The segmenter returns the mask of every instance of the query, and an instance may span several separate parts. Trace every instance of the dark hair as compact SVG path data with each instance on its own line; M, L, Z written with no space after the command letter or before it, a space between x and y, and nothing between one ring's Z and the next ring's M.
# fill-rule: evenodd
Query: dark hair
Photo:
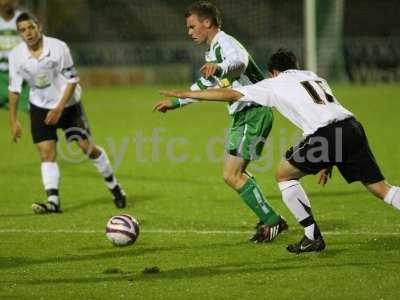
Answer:
M270 57L268 64L268 71L272 73L273 69L281 72L291 69L297 69L299 68L297 59L295 55L292 51L282 48L279 49L279 50Z
M38 22L37 18L28 12L23 12L17 17L16 21L16 25L17 24L24 21L28 21L30 20L37 24L38 24Z
M221 14L219 10L215 5L208 1L199 1L190 5L187 9L185 13L185 18L187 18L194 14L198 16L200 20L209 19L214 26L221 27L222 23Z

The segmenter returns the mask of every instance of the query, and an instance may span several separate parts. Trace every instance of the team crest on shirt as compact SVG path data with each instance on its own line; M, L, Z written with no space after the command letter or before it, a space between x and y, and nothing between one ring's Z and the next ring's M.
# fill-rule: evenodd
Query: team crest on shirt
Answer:
M36 78L35 83L35 87L39 89L43 89L49 87L51 84L49 77L47 73L39 73Z

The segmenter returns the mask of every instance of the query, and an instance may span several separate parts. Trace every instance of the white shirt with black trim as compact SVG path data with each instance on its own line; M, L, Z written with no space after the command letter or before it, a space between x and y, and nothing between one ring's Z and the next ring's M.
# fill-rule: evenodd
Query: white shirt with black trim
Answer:
M21 43L11 51L9 58L9 74L10 80L8 90L17 94L21 92L23 80L27 81L30 86L30 90L29 101L36 106L47 109L54 109L60 101L68 84L79 83L79 78L75 69L73 61L68 46L63 41L53 38L43 36L43 50L41 56L37 59L33 57L25 43ZM79 102L81 95L81 88L78 84L73 95L66 106L70 106Z
M288 70L281 73L276 77L263 80L253 85L249 85L241 87L232 88L244 95L239 101L251 101L264 106L275 107L279 112L296 126L302 130L304 137L312 134L320 128L328 125L336 121L340 121L353 116L353 114L342 106L335 98L329 86L325 80L314 73L310 71L294 70Z

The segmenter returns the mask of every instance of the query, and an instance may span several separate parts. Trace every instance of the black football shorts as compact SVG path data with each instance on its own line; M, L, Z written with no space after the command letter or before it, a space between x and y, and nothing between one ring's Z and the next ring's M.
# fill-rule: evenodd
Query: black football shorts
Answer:
M82 139L90 139L90 129L81 103L75 104L65 108L57 124L53 125L46 125L45 120L47 115L50 110L36 106L30 103L30 109L31 131L33 142L34 144L47 140L58 140L57 135L57 129L61 128L64 131L67 141L72 141Z
M367 138L362 125L353 117L344 120L335 122L320 128L313 134L307 137L297 145L290 148L286 153L286 159L294 166L306 174L316 174L321 170L335 165L348 183L356 181L360 181L366 184L376 183L384 179L379 167L369 146Z

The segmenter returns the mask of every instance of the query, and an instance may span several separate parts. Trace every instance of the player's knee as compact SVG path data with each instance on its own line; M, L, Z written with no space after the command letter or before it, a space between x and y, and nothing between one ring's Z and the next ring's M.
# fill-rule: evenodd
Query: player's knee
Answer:
M91 159L95 159L100 157L102 154L104 150L103 148L102 150L102 148L98 146L93 143L92 146L93 144L92 150L89 156Z
M290 180L287 175L281 167L279 167L275 173L275 179L277 182L281 182L285 181Z
M51 150L41 150L40 153L40 157L42 162L51 162L55 161L55 152Z
M224 171L223 174L223 178L225 183L229 185L232 179L232 177L230 173L226 171Z
M224 171L223 176L223 178L226 184L228 184L230 186L235 188L238 184L240 177L241 176L237 176L235 173L227 171Z
M79 146L83 153L89 157L90 159L94 159L98 158L101 154L101 150L93 143L87 140L82 140L78 142L79 144Z

